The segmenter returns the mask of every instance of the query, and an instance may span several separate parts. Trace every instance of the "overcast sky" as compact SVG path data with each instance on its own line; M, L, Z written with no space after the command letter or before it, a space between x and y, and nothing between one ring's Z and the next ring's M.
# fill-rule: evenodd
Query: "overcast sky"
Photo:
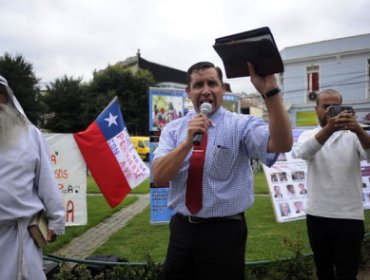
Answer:
M91 81L93 70L99 70L135 55L139 49L143 58L153 62L186 71L190 65L201 60L211 61L223 68L222 62L212 47L215 38L265 26L270 27L280 51L290 46L362 34L370 33L370 0L364 0L307 0L184 0L180 1L174 0L0 0L0 56L6 52L12 55L22 54L26 60L32 64L37 77L41 79L43 85L63 76L82 77L84 81ZM227 80L234 92L249 92L254 91L247 78Z

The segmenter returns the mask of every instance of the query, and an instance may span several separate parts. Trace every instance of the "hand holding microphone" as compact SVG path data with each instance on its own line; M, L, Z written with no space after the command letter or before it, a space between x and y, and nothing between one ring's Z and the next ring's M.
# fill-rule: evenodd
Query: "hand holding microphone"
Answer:
M201 105L200 110L201 113L207 116L212 112L212 105L210 103L206 102ZM193 145L199 146L201 143L203 133L197 132L199 133L195 133L193 139Z

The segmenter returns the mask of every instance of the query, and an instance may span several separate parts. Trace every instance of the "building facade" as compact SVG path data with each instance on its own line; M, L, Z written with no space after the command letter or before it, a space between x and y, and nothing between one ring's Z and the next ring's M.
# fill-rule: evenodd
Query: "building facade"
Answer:
M309 128L317 126L317 120L314 108L316 95L322 90L331 88L336 90L343 94L343 104L352 106L355 110L359 121L366 124L370 124L370 33L361 35L336 39L289 47L283 49L280 53L284 62L285 72L279 75L284 95L284 101L287 108L294 128Z

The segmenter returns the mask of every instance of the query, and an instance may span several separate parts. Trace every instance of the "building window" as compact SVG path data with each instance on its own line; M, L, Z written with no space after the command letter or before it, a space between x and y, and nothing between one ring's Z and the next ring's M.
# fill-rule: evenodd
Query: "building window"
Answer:
M306 68L307 76L307 87L306 85L307 90L306 95L306 100L313 101L315 100L316 96L319 91L319 66L309 66Z

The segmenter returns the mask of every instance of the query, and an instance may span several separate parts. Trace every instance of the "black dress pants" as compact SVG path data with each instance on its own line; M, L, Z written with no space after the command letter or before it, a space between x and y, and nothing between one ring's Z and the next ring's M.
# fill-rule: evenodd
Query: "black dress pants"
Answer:
M239 220L226 220L213 222L197 223L192 223L177 214L171 218L170 225L170 237L164 271L164 279L169 280L195 280L199 279L206 280L210 279L215 280L243 280L245 267L245 254L247 234L247 227L244 217Z
M308 215L307 214L306 219L309 240L314 256L314 260L316 268L316 273L319 280L355 280L359 269L361 250L361 246L364 236L364 224L362 220L338 219L327 218Z

